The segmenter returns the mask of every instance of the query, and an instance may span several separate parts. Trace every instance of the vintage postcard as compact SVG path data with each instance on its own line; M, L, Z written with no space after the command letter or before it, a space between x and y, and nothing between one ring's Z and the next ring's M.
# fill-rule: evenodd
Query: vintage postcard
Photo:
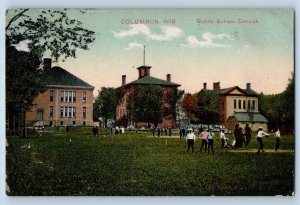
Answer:
M6 14L5 37L6 43L6 191L8 196L213 196L294 196L295 178L295 120L294 33L294 11L290 9L7 9Z

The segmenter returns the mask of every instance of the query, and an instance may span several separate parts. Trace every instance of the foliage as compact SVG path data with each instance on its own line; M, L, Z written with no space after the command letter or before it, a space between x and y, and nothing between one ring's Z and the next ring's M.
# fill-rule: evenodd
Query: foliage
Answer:
M68 134L59 132L60 133L45 132L42 138L34 138L22 139L14 137L7 137L8 143L6 161L7 184L10 189L9 196L34 196L38 195L47 196L75 195L80 196L185 196L256 196L292 195L295 189L294 184L295 177L294 172L295 159L293 153L273 152L275 140L273 136L264 140L266 153L259 155L254 154L258 145L253 136L248 148L235 152L231 149L220 149L220 141L214 140L215 155L199 154L200 141L195 141L196 154L186 153L186 140L177 138L152 138L150 133L143 133L127 132L121 135L101 135L94 138L90 129L86 135L71 130ZM294 136L281 136L281 150L294 149ZM232 134L227 136L231 142L233 138Z
M195 117L195 113L197 112L198 105L197 107L198 100L194 95L187 93L189 94L184 95L184 97L182 103L182 107L186 114L189 119L193 122L199 121L197 120L199 119Z
M116 110L117 102L117 98L116 93L114 88L110 87L101 87L101 91L99 91L98 96L97 96L93 105L93 110L95 120L96 119L103 116L105 125L107 124L107 120L110 119L115 119Z
M218 93L214 91L209 90L205 91L201 91L195 94L186 94L183 100L183 107L188 117L190 118L192 123L213 124L219 123L219 100Z
M268 95L261 94L259 97L259 102L260 112L267 118L269 122L268 123L269 128L275 130L273 129L279 128L284 132L293 132L294 130L294 124L295 116L294 118L295 110L294 105L295 99L294 95L295 91L295 83L294 74L292 74L292 78L290 79L286 89L283 93L278 94Z
M27 40L31 40L31 49L40 53L50 52L52 57L56 60L60 57L66 58L71 57L76 57L76 49L81 48L79 49L88 50L88 44L92 43L95 39L94 32L82 27L82 23L78 20L69 18L67 9L60 10L60 9L53 10L47 9L40 10L28 9L11 9L7 11L6 38L6 43L7 45L17 44L22 41Z
M170 117L174 121L176 121L176 105L183 95L184 93L184 91L179 90L176 88L170 88L166 94L165 92L164 99L164 105L163 116L166 118Z
M162 121L163 113L162 109L163 105L163 89L159 86L149 85L146 85L142 86L136 86L133 91L127 97L127 106L128 116L132 121L137 122L141 122L152 123L155 127Z
M39 56L34 53L30 52L26 52L18 51L13 47L8 47L6 54L6 109L7 117L9 121L9 128L11 131L16 129L15 125L14 120L19 114L24 112L30 109L33 105L33 101L40 93L45 91L44 83L43 82L44 78L44 74L43 70L39 68L40 62Z
M205 124L219 124L220 120L219 109L219 95L216 91L212 90L208 90L206 91L200 91L200 92L196 94L196 96L198 100L198 104L199 112L198 111L197 116L198 118L200 123Z

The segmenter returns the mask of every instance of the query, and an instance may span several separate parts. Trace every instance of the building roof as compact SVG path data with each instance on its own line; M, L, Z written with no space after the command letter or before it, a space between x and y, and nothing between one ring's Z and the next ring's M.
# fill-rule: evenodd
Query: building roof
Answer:
M150 76L147 76L143 77L130 83L126 84L127 85L159 85L170 86L174 86L178 87L182 85L178 84L175 83L171 82L170 82L163 80Z
M245 94L245 95L258 96L259 94L255 91L250 88L251 89L241 89L241 88L237 86L232 86L234 87L225 88L218 90L209 90L211 91L215 91L222 95L224 95L228 94L235 89L236 89Z
M76 87L81 88L94 89L94 87L84 81L60 67L56 66L46 70L46 74L45 81L46 86L57 87L65 86L68 87Z
M250 95L260 95L258 93L250 88L251 89L244 89L244 91L248 93Z
M234 116L230 116L233 117L239 122L251 122L249 113L245 112L236 112L235 111ZM264 116L259 113L253 113L253 117L252 122L261 122L266 123L269 121Z

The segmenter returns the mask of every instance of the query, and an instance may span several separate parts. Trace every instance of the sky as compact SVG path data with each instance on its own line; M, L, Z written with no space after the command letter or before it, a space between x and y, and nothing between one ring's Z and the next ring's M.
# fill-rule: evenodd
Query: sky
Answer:
M138 75L137 67L143 64L143 50L145 45L145 64L151 67L151 76L166 80L166 74L171 74L171 81L182 85L178 88L192 94L202 89L204 81L211 90L214 82L220 82L221 88L236 86L245 88L247 83L251 83L251 87L259 93L272 94L283 92L294 69L294 15L293 10L285 9L201 9L139 9L90 9L83 14L77 10L68 10L69 18L75 18L83 22L82 26L96 32L96 40L89 46L90 50L77 50L77 58L73 59L69 58L65 62L59 61L52 66L59 66L74 74L95 87L94 95L103 87L119 87L121 83L121 76L126 74L128 83L137 79ZM35 15L40 10L32 10L28 15ZM19 46L26 49L26 42ZM47 53L44 57L50 57Z

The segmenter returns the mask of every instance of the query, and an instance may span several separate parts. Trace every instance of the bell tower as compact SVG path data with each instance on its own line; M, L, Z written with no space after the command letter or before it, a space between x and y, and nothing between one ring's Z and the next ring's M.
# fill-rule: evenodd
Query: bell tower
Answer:
M150 70L151 66L146 66L145 63L145 47L144 45L143 60L143 65L137 68L139 72L139 79L146 76L150 76Z

